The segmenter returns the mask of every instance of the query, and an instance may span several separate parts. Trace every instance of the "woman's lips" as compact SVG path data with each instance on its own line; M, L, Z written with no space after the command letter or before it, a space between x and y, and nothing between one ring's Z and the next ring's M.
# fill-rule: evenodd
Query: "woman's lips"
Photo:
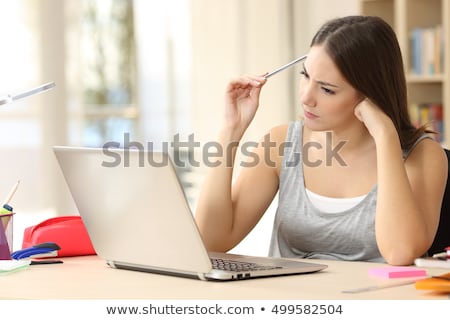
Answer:
M304 116L309 119L313 120L318 118L318 116L305 110L304 111Z

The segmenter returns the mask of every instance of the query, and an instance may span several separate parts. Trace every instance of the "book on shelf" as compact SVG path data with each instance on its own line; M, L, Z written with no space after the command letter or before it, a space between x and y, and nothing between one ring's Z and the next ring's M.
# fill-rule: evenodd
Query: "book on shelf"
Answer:
M439 142L443 142L443 135L444 131L443 120L443 105L440 103L414 103L410 105L410 113L413 124L417 127L428 124L433 131L437 132L435 139Z
M443 58L444 54L444 39L441 24L434 27L422 28L417 27L412 29L410 33L410 64L411 72L416 75L430 75L441 74L444 70L443 66L444 62Z

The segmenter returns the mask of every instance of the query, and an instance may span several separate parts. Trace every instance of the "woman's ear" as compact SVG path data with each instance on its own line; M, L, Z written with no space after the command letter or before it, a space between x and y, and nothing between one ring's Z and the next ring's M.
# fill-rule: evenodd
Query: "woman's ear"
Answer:
M358 93L356 101L357 101L356 106L355 104L354 109L356 109L361 103L367 99L368 101L368 98L362 94L360 93Z
M361 113L360 109L363 104L366 103L370 103L370 100L367 98L363 96L362 96L361 100L357 100L359 101L355 107L354 109L354 113L356 117L357 118L362 122L364 122L364 120Z
M358 101L357 105L359 104L366 99L368 99L366 96L361 93L358 93L357 96L357 101Z

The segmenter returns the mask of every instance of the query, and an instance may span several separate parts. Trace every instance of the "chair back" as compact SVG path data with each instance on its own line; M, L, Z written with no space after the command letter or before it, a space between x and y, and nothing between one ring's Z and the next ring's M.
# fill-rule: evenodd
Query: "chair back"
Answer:
M440 219L436 235L434 240L431 246L428 251L428 255L432 256L432 255L436 253L443 252L446 247L450 246L450 183L449 179L450 175L450 150L444 148L447 158L449 162L449 171L445 190L443 198L440 215Z

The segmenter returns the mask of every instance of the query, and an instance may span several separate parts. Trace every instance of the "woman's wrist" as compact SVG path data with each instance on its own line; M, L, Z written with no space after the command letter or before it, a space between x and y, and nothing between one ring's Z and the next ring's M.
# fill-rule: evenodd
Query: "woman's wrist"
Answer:
M388 143L390 143L394 141L400 141L398 133L395 126L392 121L388 118L378 126L378 127L375 134L373 134L373 137L377 146L381 144Z
M234 142L239 142L242 138L244 134L245 130L236 125L224 124L223 124L219 132L219 138L223 143Z
M385 126L379 130L377 136L374 138L378 154L384 153L383 150L388 154L392 155L397 152L400 154L402 153L401 149L401 145L399 136L393 123L389 125Z

